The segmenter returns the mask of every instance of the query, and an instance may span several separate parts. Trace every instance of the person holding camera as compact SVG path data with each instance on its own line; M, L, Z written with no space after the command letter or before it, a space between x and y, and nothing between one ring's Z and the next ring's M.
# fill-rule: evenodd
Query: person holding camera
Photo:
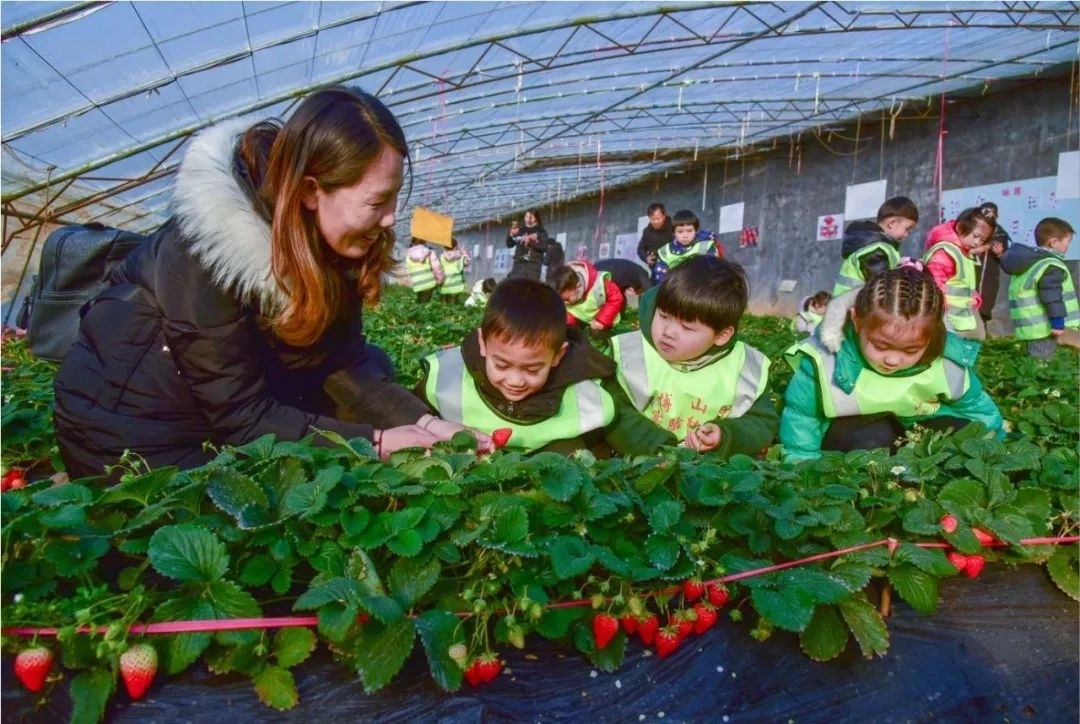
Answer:
M524 226L515 219L512 224L506 240L507 247L514 248L513 263L507 279L523 278L540 281L542 263L551 241L544 228L538 211L534 209L527 209L524 215Z

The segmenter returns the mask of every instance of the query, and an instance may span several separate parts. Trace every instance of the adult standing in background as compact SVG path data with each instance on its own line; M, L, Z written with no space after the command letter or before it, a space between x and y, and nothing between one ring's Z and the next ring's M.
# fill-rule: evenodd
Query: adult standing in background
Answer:
M983 216L995 226L989 241L989 248L981 254L975 256L980 263L979 284L978 288L982 296L982 301L979 312L984 322L989 322L992 317L992 312L996 302L1001 276L1000 259L1011 244L1011 239L1008 233L998 222L998 206L992 202L985 202L978 208Z
M659 249L671 242L674 237L674 228L663 204L659 203L653 203L647 209L648 223L642 231L641 237L637 249L637 256L652 270L658 257Z
M506 240L507 247L514 248L513 265L507 279L522 278L540 281L542 263L551 241L543 225L538 210L529 208L524 215L524 226L515 219L512 224Z
M78 338L56 373L54 422L61 455L72 478L101 474L129 450L152 467L196 467L215 457L214 447L245 444L265 435L296 442L320 428L348 439L367 438L384 460L401 447L429 447L464 428L434 415L431 408L396 383L388 355L364 340L362 306L378 302L382 275L393 262L395 212L408 158L406 138L396 118L379 99L358 89L336 86L315 90L286 121L227 121L198 134L189 144L176 176L173 217L124 259L105 290L84 307ZM491 449L490 437L477 433L480 448Z

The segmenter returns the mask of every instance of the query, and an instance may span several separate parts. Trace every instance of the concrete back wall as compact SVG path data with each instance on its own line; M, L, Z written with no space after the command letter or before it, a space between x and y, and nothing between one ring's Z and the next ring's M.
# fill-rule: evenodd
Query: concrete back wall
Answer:
M745 266L751 285L751 311L790 316L804 295L832 287L840 262L840 240L815 242L817 216L844 210L846 186L886 178L888 195L908 195L920 208L920 222L901 248L904 255L919 256L927 230L938 221L937 193L933 183L939 123L935 99L932 109L925 104L906 105L897 120L892 138L877 118L817 137L808 133L790 147L785 141L761 156L736 160L693 163L684 173L650 179L638 185L605 192L600 240L597 239L599 197L541 209L548 233L566 232L568 259L583 243L595 260L599 241L613 242L616 234L636 232L637 220L654 200L666 204L669 214L686 207L698 213L705 228L716 228L721 205L745 202L744 226L758 226L760 245L740 250L737 233L722 236L729 258ZM1078 148L1077 112L1070 113L1069 75L1029 81L1003 92L947 102L944 148L944 189L956 188L1057 174L1058 153ZM477 243L503 248L507 225L494 224L457 233L469 250ZM1006 277L998 297L995 320L1007 318ZM470 279L492 276L490 260L478 259ZM793 292L779 292L781 279L797 282Z

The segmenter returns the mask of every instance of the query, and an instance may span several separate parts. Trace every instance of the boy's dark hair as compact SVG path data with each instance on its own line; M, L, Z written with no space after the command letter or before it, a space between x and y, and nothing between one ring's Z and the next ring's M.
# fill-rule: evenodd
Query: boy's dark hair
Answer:
M1055 217L1048 217L1039 221L1034 230L1034 237L1038 246L1041 247L1048 245L1049 241L1054 238L1062 238L1075 233L1073 227L1065 220Z
M963 210L957 217L955 221L955 226L956 230L959 235L966 235L975 230L976 226L980 223L985 223L992 234L996 224L984 216L978 208L972 207Z
M882 272L872 278L858 291L853 308L855 316L866 329L873 330L894 321L898 318L908 321L923 320L927 323L928 345L919 363L927 363L943 355L946 337L946 328L944 322L944 298L930 273L912 266L902 266Z
M570 291L576 288L579 278L576 272L571 266L565 264L555 268L548 276L548 282L553 289L560 294L565 291Z
M749 295L748 283L743 269L739 264L720 258L701 255L683 262L670 272L658 288L655 308L686 322L701 322L719 334L730 326L737 331L738 323L747 308Z
M887 199L879 208L877 215L877 220L879 223L890 217L899 217L918 222L919 218L918 208L910 198L903 196L898 196Z
M827 291L819 291L814 294L806 298L806 299L803 305L803 311L808 311L811 305L826 305L831 299L831 293Z
M486 306L480 329L481 334L485 340L495 338L508 342L520 342L529 346L545 346L556 352L567 339L566 307L558 294L551 286L538 281L518 278L504 280L496 286Z
M660 211L666 215L666 209L663 203L652 203L647 209L647 215L650 216L656 211Z
M482 283L481 289L483 293L487 294L491 294L497 286L497 282L494 277L489 277L484 279Z
M687 209L683 209L675 213L672 219L672 226L677 227L681 225L693 225L695 230L699 230L700 224L698 217L695 213Z

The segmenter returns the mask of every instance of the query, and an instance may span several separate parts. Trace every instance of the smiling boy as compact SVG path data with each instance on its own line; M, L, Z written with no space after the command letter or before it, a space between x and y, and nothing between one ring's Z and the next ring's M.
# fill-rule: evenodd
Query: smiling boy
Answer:
M442 417L485 432L509 426L513 432L507 449L528 452L544 449L566 452L586 446L583 435L606 428L615 418L615 402L597 381L614 374L614 363L580 338L567 339L566 308L558 294L548 285L530 279L507 279L496 287L486 307L480 328L469 334L461 346L442 350L423 358L424 375L416 392L439 412Z
M760 351L736 339L737 325L748 304L748 285L741 266L712 256L696 256L675 267L661 285L642 295L640 307L641 330L613 337L613 354L618 364L616 397L624 397L651 422L650 429L631 431L625 424L621 430L635 436L640 446L680 443L700 452L714 450L725 457L739 453L755 454L772 442L778 430L779 419L767 392L769 361Z

